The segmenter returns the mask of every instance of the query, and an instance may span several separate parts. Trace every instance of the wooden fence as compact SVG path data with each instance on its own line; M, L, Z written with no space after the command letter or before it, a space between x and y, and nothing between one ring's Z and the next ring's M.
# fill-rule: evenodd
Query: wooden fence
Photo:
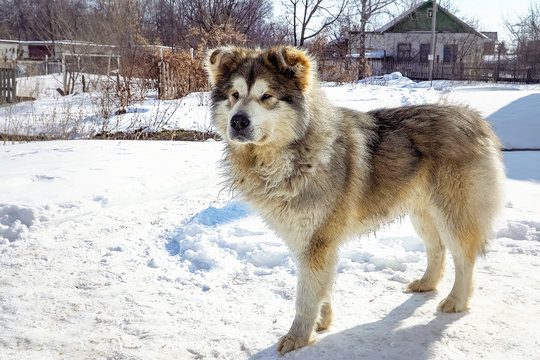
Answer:
M207 91L207 84L206 75L203 68L201 60L187 57L170 63L165 60L158 63L158 93L159 99L177 99L183 97L192 92Z
M16 79L15 74L16 70L13 68L0 68L0 103L6 103L6 102L10 103L15 102L16 98Z
M171 69L170 64L161 60L158 65L159 67L159 80L158 93L159 99L169 100L170 99L175 99L179 97L179 88L183 85L178 81L179 77L175 69Z
M530 83L540 83L540 63L536 66L517 64L519 63L482 63L478 64L456 63L434 63L433 79L495 81ZM373 75L381 75L399 71L402 75L415 80L427 80L429 77L429 63L401 62L390 60L375 60L370 60L370 64Z

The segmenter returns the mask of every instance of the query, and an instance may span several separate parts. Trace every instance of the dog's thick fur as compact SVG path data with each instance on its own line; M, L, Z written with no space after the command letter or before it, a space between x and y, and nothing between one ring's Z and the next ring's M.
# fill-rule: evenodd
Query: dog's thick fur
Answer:
M225 142L225 167L232 187L261 214L267 223L286 243L295 257L298 269L296 315L289 331L279 342L277 348L282 354L309 344L313 339L313 331L328 328L332 318L330 296L336 265L339 245L349 237L375 230L380 225L408 212L416 229L425 242L428 260L427 270L422 278L408 285L411 291L430 291L435 289L443 274L446 248L450 250L455 266L455 283L450 293L438 306L444 312L466 311L472 290L472 274L476 257L485 249L494 216L501 205L504 174L500 145L489 124L474 111L456 106L426 105L377 110L363 113L331 105L318 85L312 58L302 50L287 46L261 50L227 47L209 51L206 67L212 87L212 121Z

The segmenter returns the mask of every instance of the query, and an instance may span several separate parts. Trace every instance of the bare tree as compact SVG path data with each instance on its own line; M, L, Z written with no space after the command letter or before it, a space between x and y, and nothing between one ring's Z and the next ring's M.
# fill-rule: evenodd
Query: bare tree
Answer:
M329 27L333 25L343 14L348 4L348 0L333 1L335 2L321 0L289 0L282 4L287 8L290 24L292 28L292 41L295 46L303 46L306 41L316 37Z
M506 21L506 26L512 35L518 63L526 68L526 82L538 82L540 79L540 4L531 5L527 14L518 18L515 22Z
M54 41L62 37L66 32L77 33L87 7L86 0L37 0L33 1L27 0L0 0L0 22L10 28L11 37L13 36L20 40L49 40Z
M250 42L254 43L265 40L264 36L270 33L282 34L282 27L269 21L272 14L272 2L263 0L81 0L0 0L0 37L23 40L46 40L54 42L60 39L79 40L125 46L139 36L151 42L176 47L196 46L189 44L187 37L192 27L207 32L219 25L231 25L235 30L245 34Z
M359 79L369 75L369 70L365 54L366 49L365 45L366 33L368 24L373 21L376 16L385 12L390 4L396 3L396 0L355 0L355 6L357 10L357 16L359 20L359 25L356 30L358 33L358 64L359 62L358 71L358 77Z
M512 36L516 54L520 63L535 67L540 66L540 4L533 5L531 4L527 14L522 16L519 16L515 22L506 20L506 26Z
M160 43L167 46L175 47L185 45L184 39L188 28L185 23L185 18L182 14L182 0L154 0L149 7L149 9L146 13L143 18L142 32L145 38L149 39L152 43Z
M400 10L401 8L400 13L406 11L415 6L426 1L427 0L399 0L395 2L397 6ZM452 0L437 0L438 6L442 7L457 16L460 11L454 4Z
M217 26L224 25L229 25L246 36L250 39L256 36L257 24L263 24L269 18L272 12L272 6L271 2L264 0L183 0L183 15L189 28L194 27L203 32L209 32Z

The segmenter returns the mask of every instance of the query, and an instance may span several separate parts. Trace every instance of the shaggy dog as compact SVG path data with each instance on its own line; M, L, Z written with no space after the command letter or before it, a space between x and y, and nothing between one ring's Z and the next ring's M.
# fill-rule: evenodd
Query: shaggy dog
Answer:
M472 291L473 268L477 255L484 252L493 220L501 204L505 174L499 142L488 123L475 112L462 107L434 105L409 106L393 109L382 109L364 113L331 105L318 85L315 61L304 51L287 45L265 50L225 47L211 50L206 60L206 68L212 88L211 95L213 124L225 142L224 165L232 188L257 210L266 222L285 242L295 257L298 276L295 318L289 331L278 343L277 350L283 354L307 345L313 341L313 331L327 329L332 320L331 289L336 269L339 245L352 236L376 230L382 224L408 213L416 230L426 244L428 263L424 276L408 285L412 292L434 291L443 274L446 248L450 249L455 267L455 281L452 290L439 306L442 312L460 312L468 309L468 301Z

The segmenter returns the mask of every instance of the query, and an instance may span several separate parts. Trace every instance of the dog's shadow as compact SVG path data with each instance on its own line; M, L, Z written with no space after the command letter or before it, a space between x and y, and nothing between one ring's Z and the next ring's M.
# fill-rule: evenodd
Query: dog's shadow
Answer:
M347 359L412 359L419 360L436 358L436 354L432 353L434 344L441 341L444 331L449 325L463 317L467 313L450 314L437 312L435 317L427 323L402 328L402 321L412 316L415 311L428 301L436 296L436 293L425 294L412 294L410 298L392 311L382 319L371 323L364 324L336 333L331 333L309 346L288 354L284 357L280 357L276 351L276 344L253 355L250 359L255 360L286 359L303 359L307 360L318 359L322 360Z

